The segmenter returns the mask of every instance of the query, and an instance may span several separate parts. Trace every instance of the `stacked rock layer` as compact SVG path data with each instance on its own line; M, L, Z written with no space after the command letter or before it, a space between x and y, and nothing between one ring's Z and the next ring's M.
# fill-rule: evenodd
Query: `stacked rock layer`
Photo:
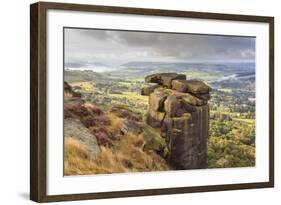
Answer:
M169 143L169 151L170 149L169 159L172 165L177 169L191 169L206 168L207 160L206 156L207 150L207 140L209 133L209 110L208 101L210 98L210 93L211 88L203 82L198 80L186 80L186 76L182 74L170 73L160 73L151 75L145 77L145 82L154 84L142 88L141 94L149 96L149 107L146 120L149 125L155 128L159 128Z

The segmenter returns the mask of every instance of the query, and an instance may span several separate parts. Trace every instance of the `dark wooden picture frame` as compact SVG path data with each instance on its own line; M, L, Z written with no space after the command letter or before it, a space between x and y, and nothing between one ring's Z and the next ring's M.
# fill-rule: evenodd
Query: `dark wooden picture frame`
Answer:
M240 15L196 12L148 9L102 6L75 4L53 3L41 2L30 5L30 125L30 199L34 201L41 202L94 199L153 195L168 194L174 194L196 192L203 192L229 190L245 189L274 187L274 17ZM47 113L47 82L46 78L47 74L46 61L46 42L47 38L46 31L46 14L49 9L72 11L97 12L158 16L206 19L225 20L251 22L263 22L269 24L269 111L269 181L265 182L202 186L155 189L137 190L109 192L63 195L47 195L47 155L46 157L47 149L47 133L46 119Z

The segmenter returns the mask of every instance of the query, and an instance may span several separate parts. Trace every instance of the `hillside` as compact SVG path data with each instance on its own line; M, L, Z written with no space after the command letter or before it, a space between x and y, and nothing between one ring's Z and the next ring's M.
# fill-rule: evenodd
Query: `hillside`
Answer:
M67 82L77 82L94 81L98 80L100 81L104 81L109 79L104 75L100 73L92 71L93 70L71 70L67 69L65 70L64 71L64 80Z
M192 74L191 78L194 78L194 75L201 78L206 81L218 81L219 77L223 77L235 75L240 76L249 76L255 74L255 63L195 63L177 62L173 63L161 62L127 62L129 63L122 64L119 68L114 71L108 72L111 76L131 78L143 78L148 75L155 73L167 73L172 71L178 73L185 73L189 78L188 74ZM215 76L217 78L212 78Z
M65 96L64 109L65 136L64 137L64 175L90 174L128 172L154 171L168 170L172 168L159 153L163 153L166 146L165 142L157 131L146 126L138 115L134 114L130 109L120 106L113 106L107 110L102 110L91 103L85 103L81 98L72 96L74 91L70 90L66 90Z

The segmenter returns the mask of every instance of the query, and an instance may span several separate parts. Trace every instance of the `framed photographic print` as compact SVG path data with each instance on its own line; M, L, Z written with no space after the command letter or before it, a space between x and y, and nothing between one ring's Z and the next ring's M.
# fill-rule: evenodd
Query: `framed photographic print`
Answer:
M30 34L31 92L30 189L31 200L43 202L184 193L274 187L274 17L179 11L40 2L31 5Z

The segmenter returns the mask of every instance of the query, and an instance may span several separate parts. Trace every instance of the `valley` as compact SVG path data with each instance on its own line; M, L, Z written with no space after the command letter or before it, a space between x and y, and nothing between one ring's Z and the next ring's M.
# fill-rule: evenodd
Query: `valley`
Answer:
M85 102L92 103L102 110L107 111L113 106L121 106L130 108L131 111L142 119L145 119L148 107L148 96L140 95L142 87L146 84L143 79L147 75L159 72L175 72L185 74L188 79L198 79L207 83L212 89L209 103L210 109L210 135L208 141L208 151L207 155L208 161L208 168L231 167L242 167L255 166L255 65L251 63L227 63L223 64L193 63L175 63L153 62L130 62L117 69L107 72L94 72L90 70L71 70L65 67L64 80L69 83L74 91L81 94L82 98Z

